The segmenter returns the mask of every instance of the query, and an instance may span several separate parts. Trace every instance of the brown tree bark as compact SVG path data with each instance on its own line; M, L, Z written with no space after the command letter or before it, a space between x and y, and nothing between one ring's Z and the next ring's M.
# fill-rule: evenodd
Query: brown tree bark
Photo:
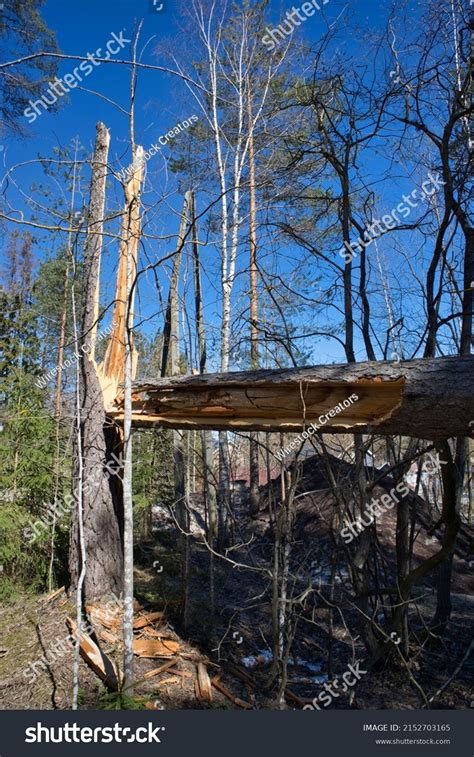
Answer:
M279 369L179 377L171 379L134 382L134 422L137 426L158 423L171 428L202 428L234 430L265 430L301 432L313 422L320 425L321 430L333 433L345 433L349 431L387 435L398 434L424 439L439 439L473 434L468 422L474 417L474 356L466 356L394 362L382 362L319 366L299 369ZM350 406L331 416L330 411L354 394L358 397ZM116 414L120 418L120 409L117 405Z
M102 391L93 357L94 337L98 316L98 292L108 154L110 135L104 124L98 123L96 131L96 140L93 158L87 233L84 256L84 301L81 326L82 344L77 347L84 354L80 356L80 383L81 433L83 453L83 497L84 535L87 558L87 569L84 585L84 595L86 602L111 592L120 594L123 587L123 553L122 538L123 516L121 497L121 481L117 475L111 475L106 466L113 452L120 455L121 443L119 435L111 423L107 421ZM77 510L74 509L72 519L69 566L71 587L75 589L81 569L80 546L78 542ZM73 495L77 492L78 468L76 459L73 476Z

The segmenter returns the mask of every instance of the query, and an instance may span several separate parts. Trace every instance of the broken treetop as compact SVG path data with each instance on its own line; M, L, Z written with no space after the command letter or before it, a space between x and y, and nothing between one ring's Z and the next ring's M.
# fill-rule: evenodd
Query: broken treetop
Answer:
M474 430L474 356L415 360L404 362L372 362L311 367L299 369L283 369L173 377L155 380L136 380L133 385L133 423L137 426L159 425L172 428L205 428L223 430L301 431L324 415L328 416L323 428L331 433L353 431L386 434L396 434L431 439L470 435ZM122 414L121 392L107 411L110 416L120 421ZM330 415L331 410L354 394L359 398L341 412Z

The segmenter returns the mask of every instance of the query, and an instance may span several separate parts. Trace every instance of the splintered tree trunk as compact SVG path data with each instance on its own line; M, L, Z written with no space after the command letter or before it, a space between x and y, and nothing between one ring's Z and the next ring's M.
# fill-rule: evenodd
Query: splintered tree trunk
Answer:
M108 409L119 392L123 395L124 404L122 445L123 457L118 462L118 469L123 481L121 507L123 514L123 558L121 568L123 572L123 600L124 684L130 697L133 693L133 597L134 593L133 554L134 521L133 516L132 479L131 386L137 363L137 355L134 345L133 333L134 311L134 296L138 262L138 245L141 231L140 222L140 194L144 166L143 148L134 144L132 128L131 136L133 164L136 168L124 187L125 202L122 217L119 256L111 336L104 360L98 367L103 399ZM122 481L115 475L114 482ZM120 387L123 381L123 392Z
M87 571L84 584L84 597L86 602L111 592L121 594L123 587L123 552L122 539L123 515L121 483L117 475L111 476L106 466L113 452L120 455L121 444L119 436L111 425L107 423L101 386L97 375L94 357L94 342L98 316L98 293L108 154L110 135L104 124L98 123L96 133L96 141L93 159L87 234L84 255L84 299L81 330L83 344L76 347L80 352L80 380L79 385L81 420L81 433L83 457L82 476L84 538L87 557ZM69 568L72 589L76 589L81 569L81 563L77 509L74 509L72 519ZM73 473L73 497L78 489L78 469L77 450Z
M137 426L158 423L169 428L283 431L299 433L311 423L318 424L322 432L333 433L355 432L388 435L401 435L422 439L442 439L473 434L469 424L474 416L474 356L467 356L392 362L377 362L213 374L134 382L134 422ZM121 410L117 406L117 418Z

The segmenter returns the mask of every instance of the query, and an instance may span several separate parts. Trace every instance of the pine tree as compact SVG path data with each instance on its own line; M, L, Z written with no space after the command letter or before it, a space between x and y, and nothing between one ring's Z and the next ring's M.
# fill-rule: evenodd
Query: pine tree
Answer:
M40 539L34 546L26 536L29 523L43 516L51 492L52 478L51 472L53 451L52 436L52 420L45 393L35 384L40 374L39 357L39 344L33 294L34 282L32 271L32 239L28 233L14 233L7 242L7 264L0 286L0 329L2 336L2 345L0 349L0 476L3 486L3 493L0 502L0 560L5 578L3 591L7 594L12 592L15 584L36 587L43 586L47 553L46 540Z
M47 27L40 15L40 10L45 0L10 0L3 4L0 16L0 37L4 60L13 60L40 52L49 52L58 53L58 49L54 33ZM38 57L27 61L11 69L7 68L4 75L0 77L0 107L1 119L6 129L15 132L24 133L27 122L23 115L30 99L34 100L40 97L44 89L57 73L57 60L46 57Z

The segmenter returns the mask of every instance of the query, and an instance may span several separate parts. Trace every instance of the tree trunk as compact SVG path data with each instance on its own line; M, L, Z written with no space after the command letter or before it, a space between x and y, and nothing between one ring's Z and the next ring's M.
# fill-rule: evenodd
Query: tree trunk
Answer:
M432 624L437 633L441 633L445 630L450 617L452 608L451 597L451 586L453 566L454 546L453 551L448 555L443 563L438 567L437 574L437 605ZM451 506L456 514L460 512L461 504L461 499L464 487L464 476L466 464L466 439L459 437L456 440L456 452L454 462L452 465L452 476L455 480L455 501L454 508ZM451 505L452 495L448 488L448 492L445 491L446 485L444 476L443 481L443 502L449 497ZM442 468L447 467L443 464ZM448 528L445 524L445 530Z
M465 232L464 281L464 289L462 301L462 321L460 345L460 355L469 355L473 346L473 335L472 330L473 324L474 302L474 229L470 227Z
M191 192L186 192L181 217L176 251L174 256L163 338L162 371L162 376L174 376L179 375L179 280L183 247L185 242L187 224L192 201ZM182 532L180 538L182 549L183 612L183 621L186 626L187 608L187 589L189 578L189 539L187 535L189 528L189 517L186 498L185 463L183 440L183 433L177 429L172 432L173 446L174 476L174 496L177 522Z
M207 537L211 548L209 552L209 597L211 620L213 626L215 600L214 591L214 558L213 551L218 529L218 523L217 502L213 456L212 435L210 431L202 430L201 435L204 487L205 506L206 514ZM203 311L198 233L196 222L196 204L194 192L191 191L191 208L190 213L192 228L192 241L194 277L195 312L196 328L198 341L199 369L199 374L205 374L207 369L207 350Z
M313 422L324 432L337 433L358 432L388 435L399 434L418 438L435 439L472 435L469 423L474 416L474 356L467 356L406 361L319 366L310 368L266 370L178 377L173 379L134 382L134 392L137 396L134 406L134 422L137 426L158 423L170 428L200 428L238 430L292 431L300 433ZM359 397L351 403L349 397Z
M110 135L104 124L97 124L95 151L93 158L87 233L84 254L84 300L81 330L83 342L80 360L80 386L81 434L83 454L83 465L82 476L83 498L84 537L88 562L84 585L84 597L87 602L110 592L120 594L123 589L123 547L122 543L123 513L121 482L116 474L111 476L106 466L113 453L120 453L121 445L119 435L106 418L103 395L94 360L94 337L98 315L98 292L108 154ZM69 564L71 588L76 589L81 566L77 513L74 509L72 521ZM78 475L78 461L76 456L73 474L73 496L77 493Z
M249 77L248 79L248 88L247 103L249 127L249 231L250 257L250 315L251 337L251 368L255 371L259 366L258 341L258 305L257 282L257 222L256 199L255 163L252 106L252 102ZM258 433L251 433L249 440L249 477L250 481L249 502L250 514L254 516L258 514L259 506L259 456Z
M397 509L396 534L397 576L397 585L401 587L409 574L410 570L410 505L407 497L400 499ZM408 597L401 594L399 600L403 608L403 613L400 618L401 650L406 658L409 651L408 626Z
M188 191L185 196L181 218L176 252L174 256L167 309L163 337L162 376L174 376L179 375L179 302L178 291L182 252L185 241L186 228L191 200L190 194ZM187 514L185 498L185 475L182 433L174 430L173 437L174 477L175 481L175 503L178 522L181 528L186 529L187 525Z
M133 162L138 164L138 168L124 188L125 196L125 209L121 249L121 261L125 260L125 287L123 292L123 280L118 283L124 294L124 302L120 303L124 318L124 324L122 338L124 342L124 408L123 431L123 495L124 529L123 539L124 547L124 605L123 628L124 650L124 685L129 696L133 696L133 611L134 589L134 533L132 447L132 383L136 360L133 343L134 303L134 289L137 273L138 244L140 233L140 193L144 160L142 147L135 147L133 139L133 123L131 124Z

